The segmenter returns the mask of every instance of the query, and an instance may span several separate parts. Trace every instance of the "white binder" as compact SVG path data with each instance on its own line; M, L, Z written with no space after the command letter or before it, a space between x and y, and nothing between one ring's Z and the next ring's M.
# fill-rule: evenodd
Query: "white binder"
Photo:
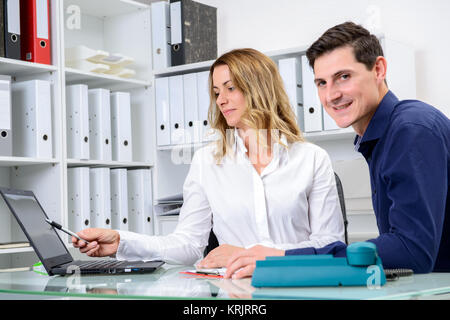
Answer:
M67 168L68 192L68 200L69 222L69 227L73 232L78 232L91 226L90 217L90 172L88 167L80 167L76 168Z
M0 78L0 156L13 156L12 128L11 101L11 77L1 75Z
M183 80L183 76L179 75L180 76L173 76L169 77L169 83L170 119L170 126L171 144L173 145L184 144L184 111Z
M151 4L152 38L152 46L153 66L153 70L159 70L167 68L171 66L171 61L170 30L170 16L169 3L165 1L159 1Z
M200 128L201 134L201 141L209 141L214 140L214 136L211 129L208 119L208 112L210 103L209 86L209 71L204 71L206 72L201 72L197 73L197 83L198 105L199 117L201 129Z
M318 96L317 89L314 82L314 74L312 68L310 67L306 56L301 56L302 62L303 95L304 117L304 132L323 131L322 120L322 108L320 100Z
M323 121L323 129L326 130L336 130L340 129L339 127L333 119L326 111L324 107L322 107Z
M128 231L128 194L127 169L110 169L111 197L111 223L112 229L117 230Z
M111 94L111 121L112 143L112 159L116 161L127 162L132 162L132 141L131 118L131 110L130 93L126 92L116 92Z
M73 85L66 87L67 123L67 152L68 158L88 160L90 156L89 137L89 122L88 99L88 86L83 84L79 84L77 85Z
M159 146L170 145L170 115L169 108L170 104L169 97L169 78L167 77L155 79L155 101L157 124L157 145Z
M290 104L294 112L299 126L302 131L304 131L304 116L302 91L301 66L301 61L297 56L292 58L280 59L278 65L279 63L279 69L280 75L283 80L286 92L289 98Z
M48 159L52 159L53 153L52 143L53 137L52 130L51 85L49 81L41 80L31 80L29 81L19 82L13 83L11 87L12 93L12 107L13 129L14 133L13 138L13 153L17 156L32 157Z
M153 235L153 213L152 194L151 173L150 169L137 169L135 170L128 170L128 183L129 229L130 231L149 235Z
M92 227L97 228L104 228L111 229L111 197L110 172L110 168L90 168L90 215L91 223Z
M201 142L200 129L201 128L199 119L197 85L197 77L196 73L192 73L188 74L183 74L183 84L184 106L184 117L185 139L185 144L196 143Z
M110 91L106 89L92 89L88 91L89 103L89 129L90 151L90 158L96 160L111 161L112 159L111 122Z

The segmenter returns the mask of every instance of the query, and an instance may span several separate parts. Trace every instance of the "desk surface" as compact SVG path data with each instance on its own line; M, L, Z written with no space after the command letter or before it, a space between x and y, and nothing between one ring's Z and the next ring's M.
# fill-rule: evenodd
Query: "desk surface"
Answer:
M23 295L28 295L54 297L97 298L166 299L234 299L238 298L247 299L409 299L450 298L450 273L436 273L406 277L393 281L388 281L386 285L379 288L353 287L264 288L255 288L251 286L251 279L233 280L202 278L179 273L192 268L191 266L177 266L165 265L153 273L133 275L111 275L51 277L31 271L0 273L0 293L19 298Z

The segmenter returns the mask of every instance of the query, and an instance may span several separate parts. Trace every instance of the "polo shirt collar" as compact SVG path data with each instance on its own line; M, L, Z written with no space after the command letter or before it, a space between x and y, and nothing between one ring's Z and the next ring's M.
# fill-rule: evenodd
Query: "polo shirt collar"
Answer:
M399 100L391 91L388 91L381 101L375 113L370 121L368 126L360 142L361 144L367 141L376 140L380 139L383 135L389 125L391 115L395 108Z

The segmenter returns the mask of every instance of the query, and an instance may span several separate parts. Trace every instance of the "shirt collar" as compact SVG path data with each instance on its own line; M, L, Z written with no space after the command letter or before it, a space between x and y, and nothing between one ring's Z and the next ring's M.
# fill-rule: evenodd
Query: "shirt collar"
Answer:
M285 154L285 146L289 146L285 135L281 134L280 140L281 144L278 142L274 142L272 149L272 153L273 157L272 161L266 169L269 167L277 167L281 163L280 160L286 160L284 156ZM238 130L234 129L234 136L233 151L235 155L245 156L248 151L243 140L239 135Z
M356 151L362 152L361 147L367 142L372 141L371 145L375 144L377 140L381 138L389 125L390 117L396 106L399 100L393 93L389 90L383 98L369 123L369 124L363 136L361 138L358 134L355 138L354 143Z

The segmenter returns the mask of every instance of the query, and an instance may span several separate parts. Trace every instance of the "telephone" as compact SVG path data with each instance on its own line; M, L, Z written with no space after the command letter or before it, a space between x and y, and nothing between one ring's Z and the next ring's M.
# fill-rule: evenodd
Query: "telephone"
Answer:
M377 253L376 245L370 242L356 242L347 247L347 257L334 257L331 255L306 255L275 257L268 257L264 260L256 261L256 267L252 279L252 285L255 287L293 287L316 286L383 286L386 282L386 277L381 260Z

